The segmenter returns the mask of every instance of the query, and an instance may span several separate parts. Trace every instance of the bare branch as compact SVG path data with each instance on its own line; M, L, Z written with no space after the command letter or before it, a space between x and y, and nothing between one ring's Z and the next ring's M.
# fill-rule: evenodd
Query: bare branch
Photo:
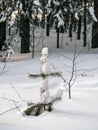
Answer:
M11 111L16 109L16 107L12 107L14 108L11 108L1 113L0 114L1 115L5 114Z
M6 67L6 61L5 59L4 65L1 72L0 73L0 77L2 74L2 72L3 74Z
M0 97L2 99L13 102L19 103L19 102L12 99L10 99L6 97L3 95L4 96Z
M5 100L10 101L16 106L14 107L9 109L4 111L5 112L0 113L0 115L2 115L13 110L17 109L21 114L21 115L25 116L24 113L23 114L19 108L21 106L16 104L19 103L19 102L12 99L7 98L3 96L4 97L0 97L1 98Z
M20 99L21 101L22 99L22 98L18 91L14 88L15 87L11 85L11 86L16 93Z

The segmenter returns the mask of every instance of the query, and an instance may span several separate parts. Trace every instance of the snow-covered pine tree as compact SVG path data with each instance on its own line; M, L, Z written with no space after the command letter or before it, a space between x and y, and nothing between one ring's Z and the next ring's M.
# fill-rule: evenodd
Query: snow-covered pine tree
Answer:
M59 0L52 1L54 0L49 0L47 6L47 12L48 24L49 22L48 27L50 24L50 27L55 27L57 34L57 47L58 49L60 45L59 44L59 33L62 32L63 34L64 30L64 26L66 17L66 9L65 2L66 4L65 0L64 1L62 0L59 1Z
M11 35L7 37L7 41L6 42L8 41L13 42L13 38L11 38L15 36L17 32L20 27L21 43L21 49L22 47L21 51L22 53L29 52L30 42L30 24L33 24L34 25L40 21L35 19L37 19L38 11L37 13L37 9L40 7L38 5L34 4L33 4L32 0L27 0L23 1L15 0L14 1L12 0L12 2L10 1L6 1L5 5L6 9L1 12L0 13L0 22L4 17L6 20L7 24L6 24L9 31L9 35ZM4 5L4 1L2 2L0 2L0 8ZM13 34L12 35L11 30L15 30ZM2 25L0 28L0 32L1 31L1 27L3 27ZM2 15L2 14L4 14L3 18ZM6 31L4 34L6 35ZM35 17L32 16L34 16L35 14ZM3 30L2 32L4 32ZM36 11L36 14L35 13ZM18 27L15 27L16 26Z
M14 4L11 4L8 2L9 5L14 7L10 7L10 12L8 8L6 8L6 9L5 13L7 17L7 21L9 18L11 22L10 23L10 27L14 26L14 22L16 22L18 16L18 21L20 20L20 15L22 15L24 20L21 19L21 24L22 22L24 25L23 21L27 21L26 22L25 26L28 22L29 20L30 24L37 26L45 27L45 23L47 26L47 35L49 35L49 28L55 28L57 33L57 45L58 49L60 47L59 42L59 33L62 32L62 33L69 30L69 36L72 37L73 30L78 32L78 39L80 39L81 25L83 26L83 24L79 24L81 20L83 23L84 11L84 1L78 0L44 0L46 1L40 0L33 0L35 1L30 0L18 1L20 0L14 0L14 3ZM23 36L22 34L26 34L27 36L27 38L22 41L28 41L29 44L30 33L26 33L30 31L29 24L26 27L26 31L21 27L20 26L21 34L23 40ZM93 4L92 0L91 1L87 1L86 7L86 11L88 10L89 6L92 6ZM14 21L10 19L11 17L10 17L13 12L18 12ZM28 47L26 46L27 51L29 51L29 45ZM19 25L20 22L18 22L18 25ZM86 17L88 14L87 12ZM18 2L16 3L15 3L16 1ZM28 21L25 20L29 19L28 20ZM78 29L77 27L78 25ZM25 46L24 44L23 46ZM90 9L91 11L91 8ZM86 18L87 20L87 17Z
M57 47L58 49L60 45L59 44L59 34L60 32L63 33L67 30L69 30L69 36L72 37L72 33L75 29L76 32L77 25L78 19L79 21L79 16L81 16L81 10L82 6L81 5L81 1L75 0L71 1L73 0L49 0L47 6L47 11L48 27L49 29L49 26L56 29L57 35ZM47 34L49 35L49 33L47 30Z
M29 107L28 105L27 108L22 112L26 115L32 115L37 116L41 114L42 112L47 111L52 111L52 106L54 102L61 99L63 93L63 89L62 91L59 87L57 91L54 95L51 95L48 88L48 79L46 79L50 76L56 76L61 77L61 74L58 72L54 70L53 72L50 68L50 65L48 61L48 48L46 47L42 49L41 58L40 57L41 65L41 73L39 74L30 74L29 76L33 78L43 77L42 78L42 79L40 83L40 99L39 103L29 103Z

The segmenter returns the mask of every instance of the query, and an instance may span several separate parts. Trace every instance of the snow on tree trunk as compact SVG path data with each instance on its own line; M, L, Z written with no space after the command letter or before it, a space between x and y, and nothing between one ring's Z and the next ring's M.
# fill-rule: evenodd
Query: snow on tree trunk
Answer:
M46 47L42 49L42 53L40 54L42 54L41 59L41 72L45 75L51 74L50 73L50 69L48 61L48 48ZM43 77L45 78L41 81L40 86L40 97L41 95L40 100L41 102L46 103L48 99L49 95L48 86L48 82L46 77Z
M50 68L50 66L48 62L48 48L46 47L42 49L41 57L40 61L41 59L41 71L43 75L45 75L43 80L41 81L40 86L40 101L43 103L48 103L56 100L57 99L62 97L62 90L59 89L56 93L55 95L51 96L48 90L48 85L47 76L51 74L52 72Z

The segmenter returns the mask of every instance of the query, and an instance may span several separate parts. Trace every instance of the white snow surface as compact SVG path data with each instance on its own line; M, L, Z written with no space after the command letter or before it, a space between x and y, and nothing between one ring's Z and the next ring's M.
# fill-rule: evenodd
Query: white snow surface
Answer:
M60 102L56 102L53 106L53 111L51 112L45 112L41 114L42 115L36 117L32 116L28 117L29 116L23 117L21 114L17 109L15 109L4 114L0 115L0 130L98 130L98 49L92 49L84 48L82 52L78 57L77 61L77 79L71 90L72 92L72 99L68 99L68 94L64 89L62 80L60 78L56 77L48 77L49 92L54 95L56 91L57 93L58 88L63 88L62 90L64 90L62 100ZM0 97L11 99L21 102L20 104L24 102L25 101L34 102L38 102L40 98L40 91L39 93L40 87L39 89L40 85L41 78L35 79L28 77L29 72L30 73L40 73L41 67L40 59L41 53L41 48L36 48L39 50L35 52L35 58L33 59L28 59L20 61L7 62L4 71L0 76ZM44 43L49 49L49 61L52 66L57 70L61 71L66 79L68 80L70 77L70 70L72 63L70 59L71 58L73 57L74 41L74 39L71 43L70 41L64 34L63 45L63 49L56 49L56 37L52 34L49 38L45 39L45 43ZM11 101L9 101L5 99L0 98L0 113L2 113L10 109L15 107L15 104ZM82 47L82 46L78 40L77 42L77 51L79 51ZM1 71L5 63L0 63L0 69ZM21 95L22 101L19 97L15 91L16 89L20 96ZM15 90L13 88L14 86Z

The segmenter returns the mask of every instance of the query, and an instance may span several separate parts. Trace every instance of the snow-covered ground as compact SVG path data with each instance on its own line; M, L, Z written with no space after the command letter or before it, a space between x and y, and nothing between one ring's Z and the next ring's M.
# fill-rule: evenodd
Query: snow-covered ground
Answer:
M4 114L0 115L0 130L66 130L98 130L98 74L98 49L90 49L88 52L88 48L84 48L82 52L78 57L76 61L77 71L77 79L71 90L72 92L72 99L69 100L68 95L68 94L65 90L61 101L57 102L53 105L53 111L51 112L45 112L41 114L42 115L36 117L32 116L28 117L23 117L17 109L14 109ZM35 79L28 77L29 72L30 73L39 73L41 69L40 57L41 55L41 49L40 51L41 46L38 46L38 51L35 52L35 58L33 59L29 58L25 60L24 59L20 61L7 62L4 71L0 76L0 97L4 97L0 99L0 114L12 108L15 108L15 104L11 101L6 100L9 99L15 100L20 102L24 100L28 101L32 101L36 102L39 101L39 87L41 79ZM48 46L49 48L49 61L50 63L56 70L61 71L66 79L70 78L70 69L72 65L72 61L69 59L73 57L74 43L75 42L69 42L64 36L63 43L63 49L56 49L56 44L54 44L56 40L54 36L52 34L49 39L45 37L45 41L44 46ZM61 86L63 82L60 78L56 77L52 78L50 77L48 80L50 93L54 94L58 88L58 86ZM82 47L78 40L77 45L77 50L79 53L79 51ZM4 67L4 63L0 63L0 71ZM22 99L20 99L16 91L18 92ZM12 88L14 87L15 89Z

